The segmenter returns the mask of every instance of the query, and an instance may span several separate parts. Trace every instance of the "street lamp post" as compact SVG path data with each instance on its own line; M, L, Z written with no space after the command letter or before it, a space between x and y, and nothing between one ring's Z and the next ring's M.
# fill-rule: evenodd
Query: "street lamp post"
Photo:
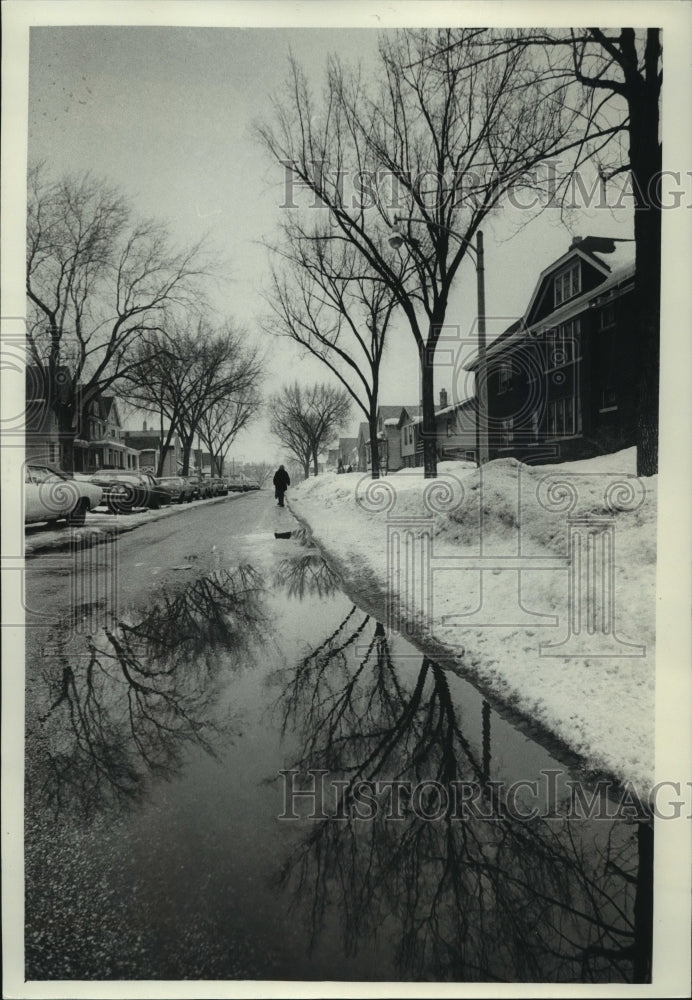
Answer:
M476 379L477 412L476 417L476 452L479 466L488 462L489 458L487 395L486 325L485 298L485 277L483 233L479 230L476 234L476 241L475 245L449 228L432 222L433 227L445 231L472 251L477 275L477 318L478 340L478 361ZM403 220L395 216L394 225L388 243L394 249L399 249L405 242L415 249L419 241L408 238L399 226ZM422 219L407 219L407 223L430 224Z

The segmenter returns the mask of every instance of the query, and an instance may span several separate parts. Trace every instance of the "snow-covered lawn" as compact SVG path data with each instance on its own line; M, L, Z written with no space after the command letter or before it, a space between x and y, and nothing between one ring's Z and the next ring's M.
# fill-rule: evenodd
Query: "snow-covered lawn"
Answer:
M326 475L311 479L290 492L290 508L310 525L316 541L345 574L347 589L378 595L390 608L389 625L415 627L419 641L441 644L458 665L457 669L531 721L548 730L582 758L585 766L634 782L643 795L654 781L654 654L657 478L636 479L634 448L613 455L553 466L526 466L512 459L496 460L479 470L465 462L440 463L437 481L424 481L421 470L406 470L375 482L362 474Z

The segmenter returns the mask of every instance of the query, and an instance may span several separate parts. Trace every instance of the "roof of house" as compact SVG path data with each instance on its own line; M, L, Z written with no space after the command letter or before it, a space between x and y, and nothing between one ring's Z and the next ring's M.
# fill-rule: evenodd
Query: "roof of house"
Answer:
M339 439L339 449L347 450L352 449L356 447L358 439L355 437L343 437Z
M124 430L122 433L123 438L136 447L140 449L159 448L161 441L159 434L155 432L133 431ZM170 446L174 447L177 443L177 437L174 433Z
M475 396L471 396L462 400L437 409L434 414L435 418L453 413L463 407L475 404ZM402 426L419 425L422 421L422 409L420 406L415 408L419 412L403 423Z
M435 417L447 415L452 413L464 407L475 403L475 396L470 396L463 400L448 405L435 411Z
M103 416L107 419L114 407L115 401L115 397L111 395L101 395L98 397L101 405ZM115 408L115 412L117 415L117 408Z
M378 408L378 416L385 420L399 415L403 406L399 405L380 405Z
M569 300L535 323L527 325L526 321L535 297L535 292L523 317L513 323L486 348L486 359L498 355L507 347L517 342L530 333L535 333L565 322L583 312L588 305L614 293L619 286L628 284L635 276L635 260L623 253L624 262L613 268L601 283ZM547 273L553 271L560 261L564 262L566 254L541 274L536 289L542 283ZM466 365L467 370L473 371L478 365L478 355Z

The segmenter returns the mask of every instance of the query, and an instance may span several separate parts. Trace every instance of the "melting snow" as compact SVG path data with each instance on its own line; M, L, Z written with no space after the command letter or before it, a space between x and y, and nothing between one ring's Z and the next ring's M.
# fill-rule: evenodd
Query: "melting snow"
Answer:
M468 462L440 462L437 480L425 481L421 469L410 469L373 482L364 474L324 475L304 482L290 495L291 508L309 523L317 542L351 575L351 587L366 579L375 580L408 622L420 622L423 633L459 657L462 672L533 721L546 728L582 757L586 766L631 780L644 795L654 782L654 670L657 477L636 479L634 448L612 455L553 466L526 466L513 459L496 460L478 470ZM427 606L421 561L428 543L432 601ZM408 558L396 563L391 545L402 545L408 531ZM609 586L613 601L615 638L608 630L607 595ZM571 635L571 644L555 647Z

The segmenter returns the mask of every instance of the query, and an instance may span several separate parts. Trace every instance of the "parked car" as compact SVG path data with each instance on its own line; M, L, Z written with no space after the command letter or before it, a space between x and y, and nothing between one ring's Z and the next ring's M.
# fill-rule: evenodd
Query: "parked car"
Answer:
M169 503L182 503L191 498L189 489L186 480L180 476L169 476L167 477L158 477L156 481L160 489L166 493Z
M84 524L87 512L100 504L102 500L102 490L98 485L78 480L52 465L28 462L25 467L24 495L25 513L25 523L29 524L46 521L51 522L65 518L70 526Z
M227 496L229 492L229 487L228 478L221 476L212 477L212 487L214 496Z
M245 491L245 480L242 474L238 473L239 474L233 474L228 477L228 487L231 492L241 492Z
M187 501L200 500L202 493L200 484L198 478L194 476L182 477L187 485Z
M103 493L103 501L112 513L130 513L137 509L144 508L158 509L163 504L169 502L166 492L160 488L154 476L149 473L132 470L106 469L83 475L83 479L101 486Z
M202 499L207 499L214 496L213 482L212 477L203 475L195 478L200 491L200 495Z
M248 490L259 490L260 488L259 482L255 480L250 478L246 478L245 483L245 488Z

